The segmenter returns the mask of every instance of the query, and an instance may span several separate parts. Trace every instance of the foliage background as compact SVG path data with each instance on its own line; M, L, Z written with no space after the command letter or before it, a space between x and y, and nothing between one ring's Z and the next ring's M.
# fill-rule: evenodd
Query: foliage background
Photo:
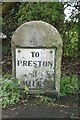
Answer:
M2 25L3 31L6 35L7 33L7 39L5 40L3 40L3 53L5 53L5 54L10 52L10 45L11 37L14 32L17 28L17 27L26 22L34 20L41 20L49 23L55 27L57 28L57 29L60 33L63 40L63 55L66 56L73 56L77 57L78 55L78 38L79 40L78 35L79 32L78 27L78 22L75 20L74 22L74 18L78 19L78 12L76 16L74 15L75 13L71 17L71 21L65 21L64 9L65 9L64 5L69 3L64 3L64 4L60 2L30 2L31 3L27 2L25 3L21 2L23 3L14 3L14 4L10 10L8 11L6 15L4 13L3 16L3 23Z

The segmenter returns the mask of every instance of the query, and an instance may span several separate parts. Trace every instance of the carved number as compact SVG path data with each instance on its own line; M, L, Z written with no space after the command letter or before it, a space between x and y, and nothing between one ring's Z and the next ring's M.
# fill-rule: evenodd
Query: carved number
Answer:
M37 71L35 69L33 72L33 77L36 77L37 75Z

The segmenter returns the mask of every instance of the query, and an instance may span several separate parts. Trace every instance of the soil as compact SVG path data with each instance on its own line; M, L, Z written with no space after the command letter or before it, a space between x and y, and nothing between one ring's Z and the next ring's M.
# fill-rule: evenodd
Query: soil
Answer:
M79 112L80 108L79 103L79 95L75 95L71 94L70 95L60 98L56 99L56 101L50 104L48 103L42 103L38 102L39 100L38 101L36 97L32 97L28 98L28 100L23 98L19 103L13 106L8 107L7 109L3 109L2 112L2 117L5 118L22 118L20 119L27 118L69 118L74 119L72 118L79 119L80 119L80 115Z
M61 70L62 75L63 74L70 75L78 75L79 79L80 77L80 64L77 58L73 57L62 57Z

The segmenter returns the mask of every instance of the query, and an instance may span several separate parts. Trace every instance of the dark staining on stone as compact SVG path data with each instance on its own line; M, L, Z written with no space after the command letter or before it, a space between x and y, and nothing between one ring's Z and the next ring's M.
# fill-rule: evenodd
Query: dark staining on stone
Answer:
M18 50L19 54L21 51L22 50Z
M50 51L51 54L53 51Z
M23 77L27 77L27 74L24 74Z
M30 41L31 43L33 42L31 41Z
M43 74L40 75L43 76Z
M29 87L31 87L31 81L29 81Z
M33 37L33 40L35 40L35 37Z
M33 27L33 25L30 26Z
M33 80L33 82L33 87L35 84Z

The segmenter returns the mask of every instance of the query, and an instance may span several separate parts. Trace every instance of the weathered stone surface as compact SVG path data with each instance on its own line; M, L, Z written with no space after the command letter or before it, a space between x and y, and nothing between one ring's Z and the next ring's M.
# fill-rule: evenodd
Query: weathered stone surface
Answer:
M28 22L20 26L15 32L12 38L12 42L16 43L14 44L20 47L53 47L62 46L62 41L60 35L56 29L54 27L47 23L40 21L35 21L31 22Z
M51 25L45 22L41 21L33 21L25 23L18 28L14 33L12 37L11 46L12 44L12 54L13 60L12 58L13 62L12 61L13 65L13 76L16 76L17 71L16 70L16 65L14 65L18 63L15 63L16 59L15 57L16 55L14 54L17 54L16 51L17 48L21 48L30 49L30 50L34 48L38 49L36 50L45 49L49 49L47 50L51 49L53 49L51 50L56 49L55 56L54 55L55 61L55 66L54 70L55 74L54 73L54 78L53 82L51 79L52 82L50 82L50 78L47 77L47 82L45 82L45 86L47 87L42 87L46 89L43 89L39 87L39 91L43 90L45 91L49 90L51 91L55 91L59 93L60 89L60 75L61 69L60 71L61 63L62 47L62 40L58 31ZM51 59L53 63L51 64L54 64L53 58L53 54L52 53L52 57ZM43 61L44 57L43 57L39 59L38 58L38 62L39 60ZM36 67L36 70L40 69L40 65L39 67ZM45 54L48 54L49 57L49 53L47 51ZM43 72L44 67L40 70ZM49 67L50 70L54 69L50 67ZM45 60L49 59L46 56L46 59ZM19 76L17 78L21 79L19 77ZM43 52L43 51L44 50L40 51ZM37 58L34 59L37 60ZM27 62L26 65L27 67ZM52 75L51 78L53 77ZM50 56L51 58L51 55ZM49 88L51 89L48 89Z

